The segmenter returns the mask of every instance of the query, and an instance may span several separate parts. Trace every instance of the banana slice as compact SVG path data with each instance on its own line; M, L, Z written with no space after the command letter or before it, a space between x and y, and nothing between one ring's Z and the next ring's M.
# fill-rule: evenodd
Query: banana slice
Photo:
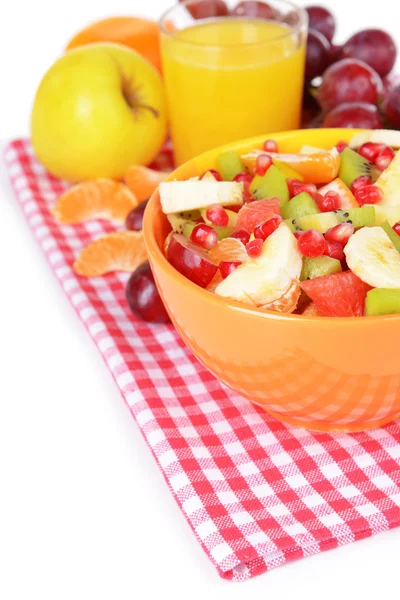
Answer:
M389 166L382 173L376 181L376 185L381 188L384 194L384 198L380 203L381 205L392 206L400 205L400 151L398 151Z
M213 204L219 204L224 206L239 205L243 204L243 182L225 182L197 180L189 180L187 181L179 181L165 182L161 183L159 188L162 210L166 214L204 208Z
M284 222L263 242L262 254L256 259L248 258L242 264L217 286L215 293L221 296L228 297L241 302L266 308L271 308L287 312L292 312L296 306L300 289L298 282L302 267L302 256L298 249L297 240ZM281 298L283 302L278 302Z
M400 255L384 230L380 227L364 227L352 235L344 249L344 252L348 266L361 280L373 287L382 288L400 288Z
M369 130L355 134L351 139L349 144L351 148L358 148L364 143L368 142L379 143L383 143L394 148L400 148L400 131L392 130Z

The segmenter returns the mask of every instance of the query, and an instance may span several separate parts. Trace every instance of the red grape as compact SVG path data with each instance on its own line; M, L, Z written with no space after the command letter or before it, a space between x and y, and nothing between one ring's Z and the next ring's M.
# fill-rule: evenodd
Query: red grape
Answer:
M383 106L385 116L389 123L392 128L400 129L400 83L391 89L386 96Z
M354 34L344 45L342 51L342 58L352 58L361 60L368 64L382 77L384 77L389 74L395 64L397 51L396 46L391 36L385 31L378 29L367 29Z
M314 97L309 91L308 86L304 86L304 90L302 110L302 128L307 128L318 127L322 124L319 123L320 117L320 107L317 101Z
M125 224L127 230L138 231L142 229L143 217L144 213L148 200L142 202L131 211L126 218Z
M328 60L328 66L340 60L341 55L342 51L342 47L341 45L331 44L330 49Z
M372 104L377 104L383 89L382 81L379 75L367 64L354 59L343 59L329 67L324 73L322 81L318 91L318 99L323 110L328 111L340 104L346 102L362 102Z
M323 73L329 62L330 50L330 44L324 35L315 30L310 29L308 33L307 44L305 77L307 81L310 81Z
M306 9L308 13L309 19L309 27L318 31L326 37L329 42L331 42L334 36L336 26L334 16L325 8L321 6L307 6Z
M134 315L145 321L163 323L168 323L170 319L157 289L149 263L146 262L137 268L132 274L127 282L126 293L126 299L131 310Z
M239 4L233 9L232 14L236 16L244 16L250 18L275 19L277 15L276 10L266 3L255 0L246 0L248 1L239 2Z
M224 16L229 16L229 10L227 6L223 0L200 0L192 4L188 4L186 7L194 19L201 19ZM178 0L182 2L186 0Z
M375 105L359 102L354 103L344 103L339 105L326 114L323 123L323 127L344 128L356 128L377 129L385 127L383 121L378 109Z

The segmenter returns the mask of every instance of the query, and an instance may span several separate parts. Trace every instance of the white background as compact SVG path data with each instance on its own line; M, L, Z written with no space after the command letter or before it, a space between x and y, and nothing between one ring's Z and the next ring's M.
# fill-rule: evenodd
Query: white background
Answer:
M99 355L51 273L13 199L3 171L1 175L0 206L0 599L5 600L65 600L122 600L173 597L177 600L264 598L274 599L321 600L398 596L398 564L400 549L400 529L280 568L240 585L220 580L182 516ZM35 89L46 69L58 57L71 34L91 20L112 14L139 14L156 17L170 3L162 0L70 0L63 2L44 0L3 0L0 4L0 139L28 133L29 113ZM339 39L364 26L383 26L395 35L398 23L393 1L337 0L331 3L339 18Z

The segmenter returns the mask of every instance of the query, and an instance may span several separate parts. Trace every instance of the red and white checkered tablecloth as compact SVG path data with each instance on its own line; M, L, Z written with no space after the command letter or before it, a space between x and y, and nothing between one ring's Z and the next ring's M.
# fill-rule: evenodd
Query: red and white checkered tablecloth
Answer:
M285 425L264 413L219 383L194 357L170 326L145 324L132 317L125 303L124 290L127 275L115 274L89 280L76 276L71 266L78 253L87 243L115 227L106 221L95 221L76 226L60 226L48 211L67 184L50 176L34 157L28 140L15 140L6 148L5 159L15 195L54 273L102 355L127 405L143 434L179 506L199 541L221 576L238 581L246 579L292 560L304 557L390 529L400 524L400 423L359 434L317 434Z

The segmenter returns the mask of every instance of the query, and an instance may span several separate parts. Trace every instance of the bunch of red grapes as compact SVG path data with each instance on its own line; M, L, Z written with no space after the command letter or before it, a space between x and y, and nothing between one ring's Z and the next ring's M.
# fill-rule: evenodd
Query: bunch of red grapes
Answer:
M374 129L386 127L400 128L400 79L390 75L396 60L397 50L393 39L388 33L380 29L367 29L360 31L349 38L344 45L334 45L333 40L336 27L335 18L329 10L320 6L310 6L306 8L309 16L309 31L307 45L306 72L306 82L303 106L303 126L308 127L323 126L327 127L368 128Z

